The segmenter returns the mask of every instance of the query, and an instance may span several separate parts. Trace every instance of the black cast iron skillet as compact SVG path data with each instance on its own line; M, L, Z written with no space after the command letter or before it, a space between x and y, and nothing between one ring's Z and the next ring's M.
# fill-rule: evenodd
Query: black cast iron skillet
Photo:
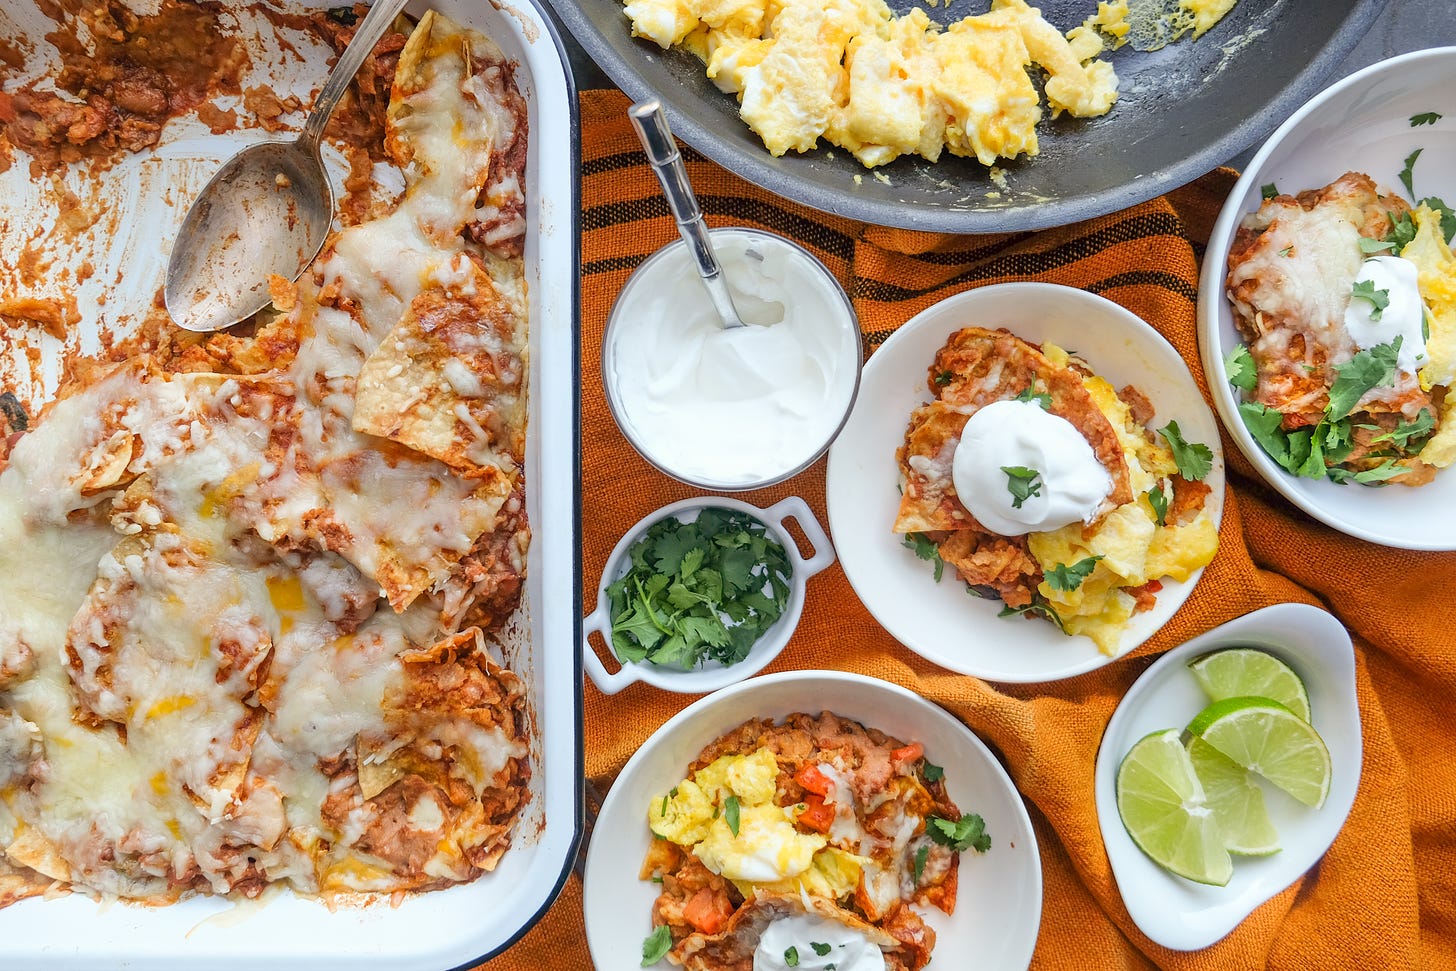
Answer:
M977 162L945 155L935 164L907 157L875 170L886 178L879 180L845 151L831 148L774 159L738 117L736 99L717 90L704 76L701 62L687 52L661 50L653 42L632 38L621 0L549 0L565 24L606 73L632 98L661 97L675 133L691 146L734 172L787 198L835 214L886 226L961 233L1018 231L1060 225L1121 209L1176 188L1241 152L1265 136L1314 93L1375 20L1384 0L1241 0L1225 19L1196 42L1185 40L1150 53L1126 47L1109 55L1120 78L1121 97L1110 114L1094 119L1044 119L1039 128L1040 155L1004 165L1006 189L996 186ZM1085 19L1096 7L1095 0L1041 0L1044 16L1065 31ZM949 8L904 0L888 0L897 13L922 5L933 20L944 22L987 10L986 0L958 0Z

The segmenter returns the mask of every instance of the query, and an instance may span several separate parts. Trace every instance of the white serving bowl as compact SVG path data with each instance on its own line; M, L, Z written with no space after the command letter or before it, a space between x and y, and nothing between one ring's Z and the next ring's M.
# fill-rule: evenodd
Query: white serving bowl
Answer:
M1099 824L1117 885L1133 922L1154 942L1174 950L1198 950L1223 938L1260 905L1290 885L1321 858L1343 826L1353 804L1361 775L1362 745L1353 649L1348 632L1332 615L1312 606L1288 603L1268 607L1222 625L1162 655L1129 689L1105 729L1095 768L1095 799ZM1328 747L1332 761L1332 782L1325 804L1318 809L1307 808L1263 781L1268 813L1279 834L1282 850L1268 857L1234 857L1233 877L1224 888L1197 884L1164 871L1136 846L1121 822L1116 805L1116 775L1122 759L1138 740L1155 731L1184 726L1210 702L1185 665L1203 654L1230 647L1252 647L1266 651L1287 663L1302 678L1310 695L1311 721Z
M807 580L835 562L834 547L805 501L796 496L788 497L765 509L728 497L707 496L682 500L654 511L628 530L610 554L599 585L596 609L582 621L586 674L603 693L612 694L639 680L663 689L683 693L706 693L755 675L781 652L795 631L803 607ZM700 511L711 506L745 513L764 525L769 536L783 547L791 567L789 600L782 615L754 644L746 658L728 667L713 659L694 669L617 659L621 669L614 673L608 671L593 649L588 636L597 632L615 658L611 637L611 617L606 588L630 570L629 548L655 523L672 516L685 523L695 521ZM806 558L784 523L794 518L812 547L812 555Z
M979 739L947 712L904 688L869 677L823 670L771 674L730 687L695 702L656 731L628 762L608 793L595 827L585 866L584 909L587 938L595 966L602 971L626 971L639 968L643 939L652 931L651 910L660 888L637 875L653 835L647 826L647 804L654 794L664 793L685 777L689 765L708 744L749 719L831 711L908 742L921 741L929 760L944 767L947 790L961 811L981 814L993 844L987 854L966 853L961 857L957 903L953 917L932 908L917 909L937 934L935 967L962 968L973 954L976 967L1001 970L1026 968L1033 953L1041 918L1042 878L1037 843L1024 804L999 762Z
M1131 618L1114 655L1103 655L1087 636L1067 637L1048 621L998 616L1002 603L976 598L949 575L936 584L929 564L917 558L891 530L900 499L896 450L902 445L911 411L931 398L924 377L935 354L951 334L966 326L1002 327L1031 342L1049 341L1080 352L1097 373L1119 388L1130 383L1142 391L1156 409L1155 427L1175 419L1187 440L1210 446L1214 465L1205 480L1212 490L1207 500L1216 523L1222 519L1224 469L1216 422L1180 356L1155 330L1127 309L1091 293L1050 283L1010 283L969 290L934 304L898 329L865 364L858 403L829 456L826 492L830 524L841 563L857 594L878 621L907 648L948 669L994 681L1020 683L1049 681L1092 671L1133 649L1169 620L1190 594L1202 571L1182 583L1165 579L1154 608Z
M1424 149L1413 169L1417 197L1456 198L1456 90L1450 81L1456 74L1456 46L1415 52L1377 63L1333 85L1298 110L1265 143L1234 188L1216 222L1204 256L1198 306L1200 355L1214 402L1232 438L1260 474L1289 501L1318 520L1349 535L1387 546L1429 550L1456 550L1456 474L1446 470L1422 487L1343 485L1291 475L1271 459L1248 432L1238 412L1239 394L1228 382L1224 360L1240 340L1226 295L1227 257L1241 218L1260 207L1262 186L1272 183L1287 194L1325 186L1350 170L1368 173L1376 182L1404 193L1398 176L1414 149ZM1433 125L1411 127L1410 116L1433 111L1445 116Z

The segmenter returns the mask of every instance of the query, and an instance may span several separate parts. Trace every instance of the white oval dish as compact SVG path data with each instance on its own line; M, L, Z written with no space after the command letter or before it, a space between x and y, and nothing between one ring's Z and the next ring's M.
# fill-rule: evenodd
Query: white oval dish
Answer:
M1352 644L1348 632L1332 615L1309 605L1288 603L1267 607L1222 625L1164 654L1130 687L1105 729L1095 767L1095 798L1099 824L1117 885L1132 919L1148 938L1167 948L1184 951L1201 949L1223 938L1259 906L1292 883L1321 858L1343 826L1353 804L1359 782L1363 753ZM1168 873L1141 852L1124 829L1116 806L1116 775L1122 759L1138 740L1154 731L1187 725L1209 702L1185 664L1206 653L1234 646L1258 647L1288 663L1303 680L1310 695L1311 721L1328 747L1333 764L1331 786L1325 804L1316 811L1264 783L1267 808L1283 849L1268 857L1234 857L1233 877L1224 888L1197 884Z
M765 509L739 500L718 496L687 498L654 511L627 531L609 556L599 585L596 609L582 621L585 669L592 682L605 694L613 694L640 680L659 688L682 693L706 693L755 675L780 653L794 633L803 607L807 580L833 563L836 552L805 500L792 495ZM612 650L610 607L605 588L626 573L629 566L627 551L652 525L672 515L684 522L694 522L698 512L713 506L743 512L765 525L769 535L784 548L792 569L789 600L781 617L755 642L747 658L729 667L712 660L693 670L647 662L622 662L618 672L610 673L592 648L589 637L595 631ZM813 554L805 559L784 523L789 518L796 520L813 548Z
M1041 283L1010 283L969 290L932 305L895 331L865 365L857 404L829 456L826 492L830 526L841 563L857 594L877 620L907 648L948 669L994 681L1020 683L1049 681L1088 672L1135 648L1171 618L1190 594L1202 571L1183 582L1165 581L1154 608L1130 620L1115 656L1102 655L1087 636L1068 637L1044 619L999 618L1000 603L976 598L950 577L934 583L930 565L916 556L891 529L899 503L897 453L912 410L930 399L925 376L935 353L952 333L966 326L1002 327L1033 343L1048 340L1081 353L1097 373L1119 388L1130 383L1143 392L1156 409L1155 426L1176 419L1187 441L1207 444L1214 454L1208 501L1216 524L1222 519L1224 470L1217 425L1181 357L1153 328L1124 308L1101 297L1068 287Z
M980 968L1024 969L1031 960L1041 919L1042 879L1038 847L1026 809L1005 771L983 742L947 712L902 687L861 675L824 671L781 672L744 682L698 700L656 731L629 761L612 786L598 816L585 867L584 910L587 939L597 969L623 971L640 967L642 941L652 930L651 911L659 888L637 876L652 836L646 821L647 801L681 781L689 765L706 745L748 719L828 710L907 741L921 741L930 760L944 766L947 790L962 812L980 813L993 842L987 854L965 853L961 860L956 911L952 917L931 908L916 908L937 933L936 956L948 967L956 967L971 954Z
M1424 148L1413 170L1417 196L1456 197L1456 99L1449 80L1456 72L1456 46L1415 52L1377 63L1335 84L1307 103L1276 131L1253 158L1227 200L1214 227L1204 257L1198 306L1200 355L1216 407L1233 440L1265 480L1293 504L1320 521L1351 536L1388 546L1427 550L1456 550L1456 474L1444 470L1429 484L1414 488L1395 486L1376 488L1296 477L1277 465L1254 440L1238 414L1238 392L1229 385L1223 360L1240 340L1226 295L1227 257L1241 218L1260 207L1262 186L1271 183L1289 194L1326 185L1350 170L1363 172L1385 186L1403 191L1398 176L1411 152ZM1411 127L1410 116L1433 111L1445 115L1434 124Z

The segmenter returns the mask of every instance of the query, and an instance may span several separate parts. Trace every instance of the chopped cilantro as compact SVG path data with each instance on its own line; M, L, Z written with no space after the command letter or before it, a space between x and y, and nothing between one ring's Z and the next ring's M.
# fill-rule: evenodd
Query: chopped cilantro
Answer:
M1280 193L1275 183L1269 183L1261 186L1261 197L1266 200L1276 198Z
M1034 390L1034 385L1029 385L1013 400L1024 402L1036 402L1044 410L1050 410L1051 402L1051 396L1046 393L1036 393Z
M926 782L931 783L939 782L944 777L944 771L943 767L933 764L927 760L923 761L922 773Z
M916 851L913 862L913 879L914 885L918 887L921 881L923 874L925 865L928 859L929 849L929 844L922 844Z
M1169 501L1161 486L1157 485L1148 492L1149 503L1155 515L1157 525L1164 528L1167 524L1166 517L1169 506Z
M726 823L734 837L739 836L740 820L740 807L738 798L731 794L726 797L724 808L724 815Z
M784 958L785 964L789 967L797 967L800 962L798 951L796 946L790 946L784 952Z
M1434 112L1425 112L1410 116L1409 121L1411 127L1417 127L1423 125L1434 125L1434 123L1443 117L1440 113Z
M1001 471L1007 475L1008 479L1007 488L1013 498L1013 508L1020 509L1026 500L1035 496L1039 496L1042 485L1041 474L1036 470L1020 466L1001 467Z
M944 562L938 550L938 546L923 533L917 532L906 533L902 542L904 546L912 550L918 558L933 562L934 566L934 578L937 583L942 579L944 568Z
M1068 633L1065 624L1050 604L1041 594L1035 593L1030 603L1018 607L1004 606L998 613L998 617L1024 616L1031 615L1040 616L1050 621L1064 633Z
M1357 352L1347 363L1335 365L1337 377L1330 391L1330 401L1327 414L1330 421L1337 421L1347 416L1367 392L1373 388L1393 384L1397 357L1402 338L1399 334L1393 342Z
M1373 281L1369 280L1358 281L1353 285L1351 295L1352 299L1362 299L1368 301L1373 307L1370 313L1371 322L1379 322L1385 309L1389 306L1389 290L1375 288Z
M934 375L933 382L937 387L944 387L950 383L954 377L954 372L947 370Z
M1358 242L1359 248L1362 254L1369 255L1392 249L1396 244L1390 240L1377 240L1366 237L1360 237Z
M767 534L765 526L745 513L707 507L689 524L670 516L654 524L629 550L630 569L607 587L613 647L620 660L693 668L710 659L728 666L744 659L760 636L779 619L788 603L792 566L782 546Z
M927 817L927 832L932 840L960 852L971 849L984 854L991 848L991 837L985 831L985 823L983 818L977 814L963 814L959 820L951 820L933 816Z
M810 946L817 956L823 956L828 955L832 949L831 944L820 942L811 942Z
M1341 468L1330 470L1330 476L1332 480L1341 483L1352 481L1368 485L1381 485L1387 480L1408 471L1406 467L1398 464L1397 459L1393 458L1387 458L1378 466L1356 472Z
M1198 481L1207 476L1212 467L1212 452L1208 445L1200 443L1189 443L1182 436L1176 421L1170 421L1168 425L1158 431L1166 441L1172 453L1180 474L1189 481Z
M663 924L656 927L652 933L643 941L641 967L648 967L660 961L667 953L671 949L672 943L671 931L668 925Z
M1414 421L1408 422L1401 419L1394 429L1371 438L1369 444L1373 445L1388 441L1405 451L1415 451L1434 430L1435 422L1429 410L1423 407Z
M1227 378L1231 385L1246 393L1252 393L1257 385L1257 371L1251 355L1246 345L1240 343L1226 356L1224 362Z
M1045 577L1050 588L1057 591L1075 591L1094 569L1097 562L1103 558L1100 554L1084 558L1073 564L1055 564L1051 570L1046 572Z
M1418 148L1409 155L1405 160L1404 167L1399 174L1399 178L1406 189L1408 194L1411 198L1415 197L1413 186L1413 167L1418 158L1422 153L1423 149Z
M1279 250L1279 255L1282 257L1288 257L1291 255L1293 248L1292 244Z
M1399 253L1414 239L1417 231L1413 218L1409 212L1405 212L1398 217L1391 216L1392 230L1387 234L1386 239L1394 244L1394 252Z
M1449 244L1456 235L1456 213L1439 198L1434 196L1425 198L1419 201L1439 214L1442 234Z

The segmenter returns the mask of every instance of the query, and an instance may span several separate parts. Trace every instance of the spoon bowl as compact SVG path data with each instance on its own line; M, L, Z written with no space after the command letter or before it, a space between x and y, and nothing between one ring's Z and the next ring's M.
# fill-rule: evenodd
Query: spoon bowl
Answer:
M206 185L183 221L170 259L164 291L165 304L174 321L184 329L207 332L249 317L270 303L269 277L294 280L321 250L332 221L335 196L315 144L302 137L292 141L269 141L250 146L231 158Z
M164 284L164 304L176 325L197 332L219 331L242 321L266 307L271 299L269 280L272 275L295 281L321 250L332 223L335 197L319 151L324 128L354 75L408 0L375 0L322 86L301 134L293 141L267 141L245 148L222 166L193 202L174 243Z

